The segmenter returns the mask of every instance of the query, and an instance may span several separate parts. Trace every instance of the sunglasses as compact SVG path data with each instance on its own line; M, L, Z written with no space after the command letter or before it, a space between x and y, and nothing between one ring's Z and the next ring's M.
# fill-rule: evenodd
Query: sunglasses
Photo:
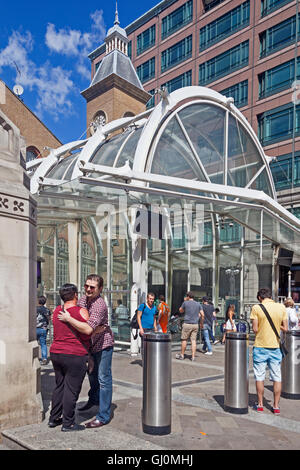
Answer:
M86 284L85 283L84 287L87 291L87 289L93 290L92 291L96 289L96 286L93 286Z

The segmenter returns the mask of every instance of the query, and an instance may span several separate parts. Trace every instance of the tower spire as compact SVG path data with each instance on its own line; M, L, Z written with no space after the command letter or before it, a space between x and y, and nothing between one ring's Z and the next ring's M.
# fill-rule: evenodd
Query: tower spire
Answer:
M117 25L119 25L120 24L118 14L117 0L116 0L116 4L115 19L114 24Z

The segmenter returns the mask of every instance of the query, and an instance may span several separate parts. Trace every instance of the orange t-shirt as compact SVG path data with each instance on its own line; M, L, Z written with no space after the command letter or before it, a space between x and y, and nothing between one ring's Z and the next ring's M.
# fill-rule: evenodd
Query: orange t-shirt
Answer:
M167 333L167 331L168 319L170 310L168 306L165 302L161 302L158 309L159 310L159 314L161 314L161 317L159 323L162 329L163 333Z

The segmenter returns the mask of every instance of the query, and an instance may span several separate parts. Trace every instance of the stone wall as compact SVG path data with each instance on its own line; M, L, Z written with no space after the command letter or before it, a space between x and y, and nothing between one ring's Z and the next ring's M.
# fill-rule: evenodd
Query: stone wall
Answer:
M43 416L40 383L40 368L38 356L38 345L36 339L36 325L35 321L36 309L36 221L37 209L35 199L30 195L28 178L24 170L24 161L21 155L25 150L25 142L20 136L20 130L0 111L0 222L1 226L0 237L0 386L0 430L38 422L42 420Z

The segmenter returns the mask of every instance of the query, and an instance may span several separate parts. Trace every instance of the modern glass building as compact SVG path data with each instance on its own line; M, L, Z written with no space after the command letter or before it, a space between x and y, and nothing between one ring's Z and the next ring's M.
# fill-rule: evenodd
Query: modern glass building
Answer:
M130 344L129 320L119 318L115 311L119 298L132 314L148 291L165 295L173 313L177 312L186 291L192 289L197 297L208 295L223 313L228 303L235 303L238 314L245 312L254 301L259 287L268 286L278 295L279 272L278 259L280 249L291 250L299 254L300 220L277 202L275 187L269 163L271 159L266 156L258 138L246 119L231 99L209 88L193 86L176 90L170 94L161 91L161 100L154 108L136 116L122 118L98 128L92 136L84 140L72 142L52 151L47 158L33 161L27 165L31 179L31 192L38 196L38 254L41 261L41 287L56 305L58 289L65 281L71 281L82 287L87 273L95 271L104 277L106 287L104 292L109 308L112 326L117 340Z
M129 40L128 47L133 65L140 72L144 89L153 96L146 106L150 107L158 103L159 96L154 93L157 88L167 87L169 92L182 87L196 85L209 87L228 97L233 97L235 105L240 109L257 135L267 155L274 158L270 167L273 174L277 196L280 203L295 214L299 214L300 205L299 188L299 154L300 150L299 115L299 13L299 1L285 0L175 0L162 0L135 20L125 28ZM300 302L300 259L295 254L293 258L292 275L292 295L296 301ZM93 75L105 52L105 45L100 46L89 54ZM285 296L288 292L288 267L282 266L281 273L280 295Z

